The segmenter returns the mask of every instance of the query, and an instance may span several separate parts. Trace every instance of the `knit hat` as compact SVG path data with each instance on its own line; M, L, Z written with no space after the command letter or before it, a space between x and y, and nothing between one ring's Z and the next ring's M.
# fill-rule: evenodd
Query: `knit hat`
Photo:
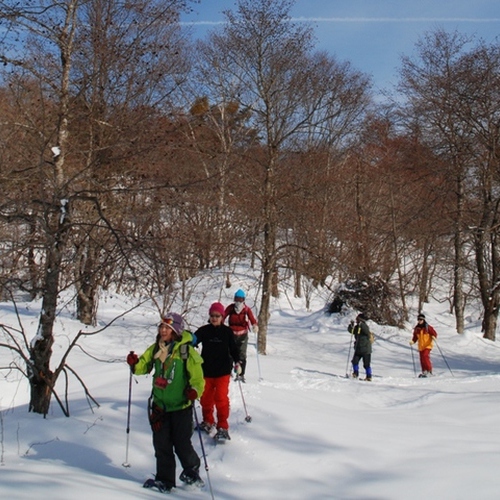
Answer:
M184 331L185 327L184 321L181 315L176 313L170 312L165 315L165 316L161 318L161 324L165 324L173 330L177 336L181 336L183 331Z
M210 315L215 314L219 314L222 316L224 316L225 310L225 308L223 304L219 302L216 302L212 304L209 309L209 313Z
M425 315L423 313L419 313L417 317L417 319L421 319L425 320Z
M362 313L360 313L359 315L358 313L357 319L361 321L366 321L367 319L366 315Z
M235 293L234 298L240 298L245 299L246 296L244 291L242 289L238 289Z

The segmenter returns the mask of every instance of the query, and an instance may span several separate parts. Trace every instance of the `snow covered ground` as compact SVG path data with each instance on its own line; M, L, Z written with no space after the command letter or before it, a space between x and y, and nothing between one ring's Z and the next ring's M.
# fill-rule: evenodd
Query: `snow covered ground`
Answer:
M453 330L454 321L445 304L431 303L424 313L438 332L439 346L432 353L435 377L416 379L409 342L413 323L404 331L368 323L378 338L374 345L373 362L374 380L370 383L346 378L350 338L345 328L354 315L324 315L322 298L314 298L312 311L306 311L302 301L285 294L273 303L269 329L267 355L257 356L253 336L249 348L247 383L242 386L247 413L236 381L231 384L231 442L216 446L203 436L208 476L202 459L202 476L207 484L201 491L177 487L175 498L257 499L352 499L389 500L454 499L498 499L500 482L500 438L498 416L500 405L500 345L481 338L478 313L469 315L467 333L459 336ZM152 307L145 304L117 321L102 334L86 337L67 359L70 366L78 372L101 407L91 409L79 383L70 375L70 418L64 417L55 401L47 418L27 412L29 393L27 382L15 372L0 371L0 499L49 498L53 500L88 499L120 500L157 498L160 493L140 487L145 479L152 476L155 464L145 406L152 382L149 376L133 378L128 468L122 466L126 456L129 371L124 360L130 349L140 353L154 340L158 318ZM188 317L193 329L206 322L209 304L221 295L223 304L230 303L233 292L245 282L230 289L207 287L203 301ZM64 309L58 319L54 361L61 355L81 325L73 319L69 311ZM99 327L133 304L118 295L100 300ZM24 326L35 333L37 322L37 303L19 303ZM17 324L11 303L0 303L0 324ZM0 350L0 367L6 367L12 359L7 350ZM192 439L201 456L199 436L195 433ZM413 353L418 371L418 352ZM248 412L253 421L245 421Z

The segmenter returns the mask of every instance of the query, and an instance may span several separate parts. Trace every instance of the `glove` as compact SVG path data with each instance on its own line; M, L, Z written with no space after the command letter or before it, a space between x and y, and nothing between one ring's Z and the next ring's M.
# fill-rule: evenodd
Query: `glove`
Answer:
M154 405L149 415L149 419L151 427L154 433L155 432L159 432L161 429L163 421L165 416L163 410L161 410L158 406Z
M259 329L258 325L256 324L255 323L252 327L253 331L255 334L256 335L258 335Z
M137 364L139 360L137 354L135 354L132 350L127 356L126 360L129 366L133 367Z
M415 343L412 339L409 343L409 345L413 345Z
M242 369L240 363L235 363L234 367L234 371L237 375L241 375L242 371Z
M187 388L186 391L186 395L188 399L188 400L193 401L197 399L198 398L198 394L196 390L192 388Z

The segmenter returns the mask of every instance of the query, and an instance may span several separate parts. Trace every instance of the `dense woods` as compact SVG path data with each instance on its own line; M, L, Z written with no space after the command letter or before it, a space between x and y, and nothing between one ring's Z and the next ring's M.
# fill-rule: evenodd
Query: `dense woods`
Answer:
M312 27L290 21L291 0L239 0L222 25L203 40L191 40L179 25L179 16L190 4L182 0L73 0L0 1L0 112L0 179L3 195L0 204L0 288L2 300L13 300L21 292L43 300L37 332L24 332L25 346L5 324L0 347L15 351L25 365L17 367L31 380L31 411L46 414L58 375L66 369L64 362L55 369L50 366L54 324L61 290L73 289L78 316L83 325L96 323L99 292L112 287L121 292L153 300L161 313L176 301L189 311L188 279L214 267L227 269L229 281L233 263L246 260L261 271L259 287L259 352L265 354L270 299L279 292L280 278L294 276L296 296L306 296L311 287L330 287L333 300L337 286L351 282L373 287L377 307L371 314L377 322L396 325L408 320L407 297L417 296L421 308L433 292L434 279L448 282L450 311L455 314L457 333L463 333L466 302L477 299L484 305L483 336L494 341L500 302L500 46L439 30L423 34L414 58L402 58L398 88L383 103L373 98L369 76L315 48Z

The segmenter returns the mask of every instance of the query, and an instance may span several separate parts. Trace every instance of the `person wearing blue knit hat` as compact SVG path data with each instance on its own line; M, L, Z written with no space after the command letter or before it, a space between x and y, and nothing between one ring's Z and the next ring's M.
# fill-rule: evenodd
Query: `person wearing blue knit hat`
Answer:
M245 304L246 294L242 289L238 289L235 293L234 298L234 302L227 307L224 314L224 318L228 318L228 324L233 332L236 344L238 348L240 358L241 374L237 375L235 379L245 383L245 374L247 354L248 338L248 332L252 329L255 334L258 335L258 326L257 321L251 309Z

